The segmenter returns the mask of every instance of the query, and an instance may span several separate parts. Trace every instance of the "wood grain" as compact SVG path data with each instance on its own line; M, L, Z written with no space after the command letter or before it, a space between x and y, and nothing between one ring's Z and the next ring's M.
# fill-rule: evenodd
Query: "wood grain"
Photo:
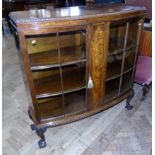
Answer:
M141 38L140 39L139 54L142 55L152 57L152 32L150 31L142 31Z
M92 79L94 86L92 90L92 103L93 101L92 107L95 108L99 105L101 104L102 100L103 88L102 90L103 80L103 73L100 71L103 71L103 64L104 48L105 44L104 43L104 31L105 29L104 24L100 24L92 26L92 30L91 30L93 34L92 33L92 38L90 46L91 62L91 73L90 75Z

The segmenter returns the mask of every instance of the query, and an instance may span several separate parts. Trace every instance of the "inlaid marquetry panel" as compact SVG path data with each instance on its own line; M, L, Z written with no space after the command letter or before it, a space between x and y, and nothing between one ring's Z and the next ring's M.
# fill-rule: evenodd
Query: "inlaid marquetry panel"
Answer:
M95 107L94 108L98 106L102 103L102 99L104 90L102 86L103 86L103 80L105 79L105 75L106 61L105 61L107 57L108 43L109 23L105 23L105 24L100 23L100 24L93 25L90 30L92 32L88 33L91 35L92 39L90 45L90 62L91 64L90 75L92 78L92 79L94 86L92 90L91 89L92 97L92 103L91 107Z

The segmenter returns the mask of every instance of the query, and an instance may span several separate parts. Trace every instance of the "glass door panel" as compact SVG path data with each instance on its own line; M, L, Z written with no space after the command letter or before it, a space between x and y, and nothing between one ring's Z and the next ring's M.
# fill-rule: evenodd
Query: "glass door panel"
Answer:
M116 97L117 97L119 90L120 77L117 77L117 78L107 81L105 87L105 95L104 100L107 101L108 101Z
M62 72L63 86L64 100L64 104L65 114L71 114L76 112L80 112L84 110L86 110L86 63L78 63L76 64L64 66L62 68Z
M86 60L86 31L84 30L80 30L78 31L74 31L59 33L59 38L60 54L60 58L62 73L63 93L65 114L68 115L86 110Z
M128 39L128 45L129 43L133 46L136 46L138 37L138 32L139 26L137 20L133 20L135 21L131 21L129 24L128 37L127 41Z
M107 71L106 80L109 80L118 76L121 74L121 70L123 55L125 39L126 27L126 23L112 23L110 27L110 32L108 54L107 67Z
M43 119L47 119L53 117L63 116L64 114L63 102L62 95L59 95L54 97L43 99L39 99L38 102L38 108L39 114L42 120Z
M127 90L131 88L131 81L132 83L131 79L132 81L132 76L133 70L132 70L128 72L124 74L123 74L122 78L121 91L121 92L125 92Z
M133 68L134 65L135 55L136 48L132 48L132 49L125 51L125 55L124 68L123 72L129 71L128 70Z
M65 66L62 67L62 71L63 87L63 92L65 93L74 91L79 90L85 88L86 88L86 63L77 63L77 64Z
M126 23L122 23L116 24L118 23L112 23L110 27L109 43L109 52L113 52L119 50L123 50L124 46L125 38L126 27Z
M65 114L70 114L82 111L86 109L86 89L87 85L86 78L86 65L87 61L86 56L86 30L80 30L78 31L60 32L53 34L42 35L36 36L27 36L26 41L28 50L28 54L30 62L32 73L33 82L34 84L39 114L42 119L46 119L61 116Z
M123 56L123 52L121 51L116 52L118 53L114 52L116 53L112 52L114 53L109 53L107 63L107 71L106 80L109 80L116 77L117 75L118 77L121 73L122 62Z
M39 71L32 72L32 76L34 81L34 84L36 92L37 98L41 98L50 96L54 96L62 93L61 80L60 73L60 69L58 68L53 68L55 69L51 69Z
M58 43L56 34L48 34L46 35L28 36L26 37L26 41L28 50L28 54L30 62L31 68L35 70L35 69L42 68L45 66L59 64L58 44Z
M74 63L75 62L80 61L84 59L86 60L86 31L84 30L80 30L78 31L74 31L59 33L59 37L60 53L60 57L61 55L60 59L62 64L64 64L70 62Z
M66 115L75 113L85 111L87 110L86 97L86 89L84 89L71 93L65 94L64 97L64 103L65 113Z

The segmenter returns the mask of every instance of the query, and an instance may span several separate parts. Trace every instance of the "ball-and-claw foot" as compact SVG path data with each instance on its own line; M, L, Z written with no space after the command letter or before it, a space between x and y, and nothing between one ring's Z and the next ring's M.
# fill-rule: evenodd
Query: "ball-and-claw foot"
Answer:
M46 142L42 139L38 141L39 148L43 148L47 146Z
M129 104L127 104L125 108L128 110L134 109L133 108L133 106Z
M30 125L30 126L32 130L36 130L36 126L33 124Z

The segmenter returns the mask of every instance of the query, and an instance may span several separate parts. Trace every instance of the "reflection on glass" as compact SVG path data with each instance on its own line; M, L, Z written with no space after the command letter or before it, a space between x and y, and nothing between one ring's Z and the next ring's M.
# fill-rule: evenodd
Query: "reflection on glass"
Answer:
M37 10L40 17L41 16L43 18L50 18L51 16L51 11L46 9L39 9Z
M76 16L80 15L80 12L79 7L71 7L70 10L70 16Z
M64 9L66 8L64 8L60 10L60 13L58 10L57 14L59 14L59 12L62 17L73 16L79 16L80 15L80 11L79 7L71 7L69 8Z
M61 11L60 14L62 17L69 16L69 12L67 8L66 9L64 8L60 10ZM58 12L57 10L57 14L59 14L59 10Z

